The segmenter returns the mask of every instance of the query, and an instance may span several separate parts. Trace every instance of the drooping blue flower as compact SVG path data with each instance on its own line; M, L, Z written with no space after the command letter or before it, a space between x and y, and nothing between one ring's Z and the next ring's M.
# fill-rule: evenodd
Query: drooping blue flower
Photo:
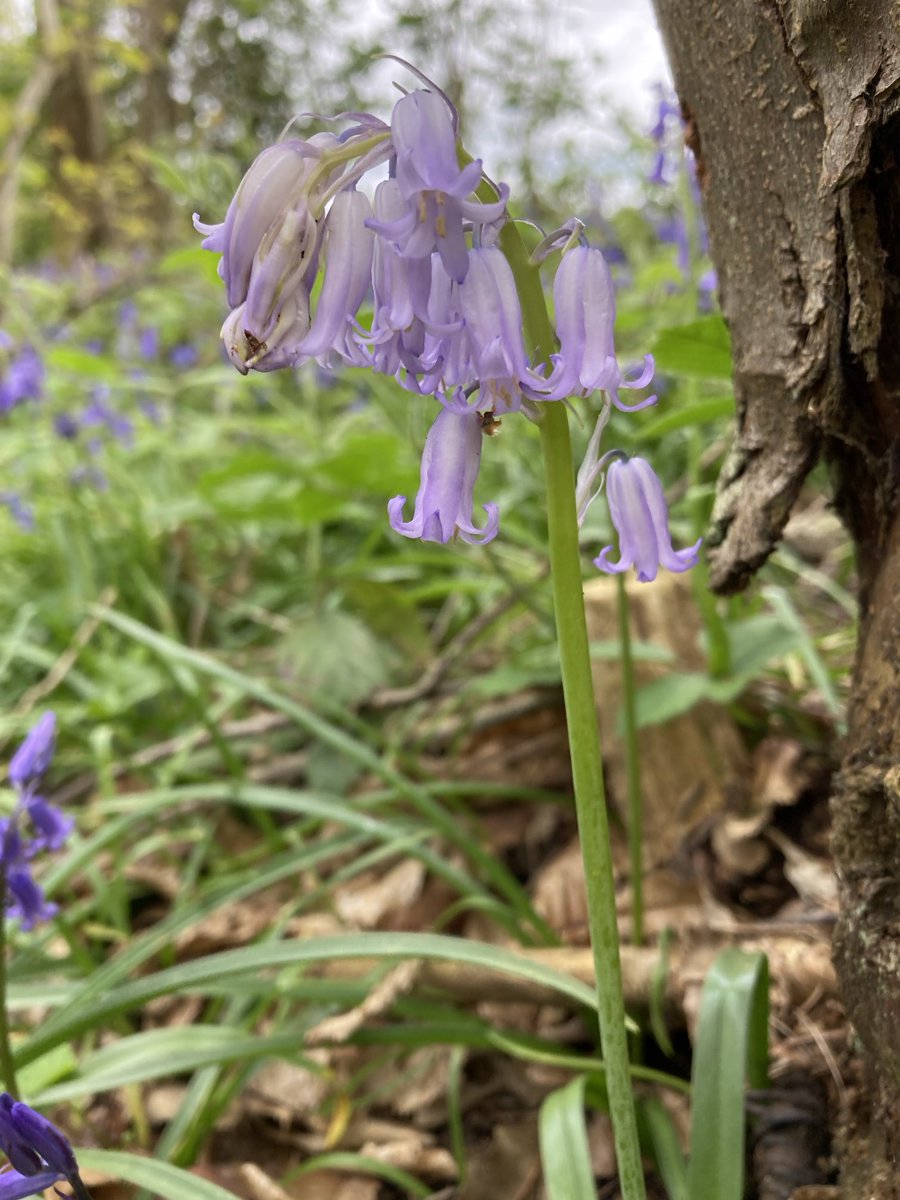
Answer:
M0 869L5 882L7 915L20 920L22 929L26 930L56 914L57 906L47 901L42 888L32 876L31 861L41 851L54 851L62 848L75 823L37 793L37 789L52 760L55 747L56 720L53 712L45 714L30 731L12 758L9 769L9 780L19 796L17 804L9 818L0 819Z
M54 712L47 712L38 721L29 732L21 745L14 754L9 766L9 779L14 788L21 792L25 792L39 782L48 769L52 761L55 749L56 727L56 718Z
M483 505L487 518L487 524L479 530L473 523L473 492L479 469L483 436L482 416L475 412L455 412L445 407L438 415L427 436L421 462L420 486L416 497L413 518L403 521L404 496L395 496L388 504L389 522L394 531L407 537L443 543L449 542L456 534L467 543L487 543L496 536L499 526L499 510L494 503Z
M459 282L464 279L469 266L463 224L464 220L479 224L491 223L503 217L509 192L505 185L501 185L499 201L485 204L469 199L482 178L482 163L478 159L461 168L457 159L455 113L447 100L435 91L416 90L401 97L394 106L391 122L391 141L396 159L395 176L407 209L402 215L391 220L370 220L371 227L395 246L399 253L412 259L427 259L436 250L449 276Z
M67 1180L79 1200L88 1200L88 1192L80 1176L76 1157L69 1141L55 1125L32 1108L5 1092L0 1094L0 1147L9 1159L14 1170L0 1174L0 1200L17 1200L40 1192L61 1180Z
M298 346L298 361L315 359L327 366L329 355L335 352L343 361L362 366L365 361L354 335L357 327L355 321L356 314L370 286L375 236L369 226L372 209L369 197L353 188L337 192L327 216L323 240L324 278L309 330Z
M491 410L503 414L519 410L524 400L542 399L546 380L530 367L524 343L522 314L514 277L505 255L497 247L475 247L469 253L470 266L459 292L459 302L465 326L463 335L468 349L468 363L456 363L455 375L465 366L467 378L444 379L446 383L462 384L474 380L477 385L475 398L468 407L484 411ZM455 409L463 406L462 394L458 391L451 404Z
M701 538L691 547L677 551L673 549L668 523L668 511L661 483L649 463L642 458L621 456L608 464L606 476L606 492L611 518L619 536L619 560L611 563L612 545L605 547L594 561L595 566L607 573L621 573L634 566L639 582L649 582L655 580L660 566L675 572L683 572L697 564Z
M393 375L402 370L416 374L424 369L422 360L428 328L428 310L432 276L432 255L421 258L404 257L386 238L376 237L373 248L372 283L374 295L374 312L370 331L358 331L357 337L372 368L380 373ZM381 181L375 192L373 210L375 221L383 225L401 217L407 208L396 179Z
M595 247L576 245L565 253L557 269L553 288L557 333L560 343L560 353L553 356L554 369L546 382L545 399L563 399L574 396L585 396L596 389L606 392L616 407L625 411L634 411L655 403L657 396L651 396L633 405L626 405L619 398L620 388L637 389L646 387L652 379L655 364L651 355L645 356L643 369L635 379L628 379L621 370L616 356L614 340L615 309L615 290L609 268L601 251Z

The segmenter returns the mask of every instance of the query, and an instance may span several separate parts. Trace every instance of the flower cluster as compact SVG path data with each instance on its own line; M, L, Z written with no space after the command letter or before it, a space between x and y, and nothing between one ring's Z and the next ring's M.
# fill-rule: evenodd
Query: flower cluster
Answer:
M54 915L57 906L48 902L40 885L34 880L31 869L31 860L42 851L56 851L62 847L75 824L39 794L38 788L52 761L55 747L56 720L53 712L47 712L32 728L10 762L9 781L17 794L17 803L11 817L0 819L0 864L5 880L7 914L20 920L24 930Z
M78 1200L89 1200L89 1194L80 1176L75 1155L67 1138L57 1127L40 1114L4 1091L0 1096L0 1148L9 1160L12 1169L0 1174L0 1200L18 1200L39 1193L63 1180L68 1182Z
M519 412L539 421L543 404L604 393L604 406L630 411L656 402L653 395L628 406L621 398L622 389L646 389L654 373L650 355L634 377L625 375L614 346L615 289L603 252L587 243L580 222L573 221L542 242L544 260L559 248L563 253L552 284L559 351L547 363L535 362L535 347L527 344L516 278L499 242L507 214L508 187L487 181L480 160L471 160L458 148L456 108L434 84L420 76L425 87L400 95L388 125L369 113L341 114L351 125L341 136L321 131L308 139L288 138L262 151L241 181L222 223L208 225L193 217L204 247L218 253L230 311L220 333L228 356L240 372L298 366L311 360L326 368L339 361L396 377L409 393L432 396L441 406L425 441L419 489L411 518L403 519L405 497L396 496L387 504L391 528L404 536L445 543L455 536L470 542L489 542L499 530L498 507L485 504L486 523L480 528L473 523L474 493L485 432L495 432L498 416ZM368 171L387 162L389 175L375 187L372 201L356 186ZM621 520L635 521L636 505L618 504ZM372 302L372 321L364 325L359 312L368 296ZM599 568L611 569L601 554Z

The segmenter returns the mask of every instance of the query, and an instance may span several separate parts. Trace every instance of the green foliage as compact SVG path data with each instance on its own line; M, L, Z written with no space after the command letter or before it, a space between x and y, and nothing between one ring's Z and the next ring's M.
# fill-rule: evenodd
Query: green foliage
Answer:
M550 1200L597 1200L588 1144L584 1110L585 1076L577 1076L569 1084L548 1096L540 1107L540 1145L545 1187Z
M719 952L704 981L693 1057L691 1147L688 1176L688 1194L692 1200L741 1200L744 1194L745 1086L762 1089L767 1083L768 1033L768 973L765 955L729 948Z

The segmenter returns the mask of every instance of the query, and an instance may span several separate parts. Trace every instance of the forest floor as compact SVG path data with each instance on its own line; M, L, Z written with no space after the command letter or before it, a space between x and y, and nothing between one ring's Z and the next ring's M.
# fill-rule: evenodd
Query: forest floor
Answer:
M691 1073L691 1043L704 976L718 950L733 945L766 953L770 975L770 1089L747 1095L749 1196L756 1200L824 1200L835 1195L835 1153L850 1134L862 1085L830 958L830 938L838 911L829 847L828 799L836 732L812 699L802 721L780 722L778 699L765 681L742 698L743 712L770 713L767 732L752 742L729 709L705 703L645 733L642 743L645 889L644 944L634 945L623 796L625 766L615 728L619 694L615 668L603 661L597 679L613 831L626 1003L643 1028L639 1059L688 1081ZM426 1181L435 1200L543 1200L537 1114L543 1100L572 1076L563 1066L523 1047L550 1043L563 1053L591 1053L594 1037L583 1016L535 984L487 969L448 963L402 962L383 972L363 997L313 1024L306 1034L302 1064L274 1058L255 1072L222 1112L194 1170L248 1200L384 1200L411 1194L389 1178L393 1168ZM408 746L423 777L480 783L458 814L520 881L559 944L516 951L592 982L583 875L570 784L562 697L557 687L533 688L486 702L474 713L454 710L452 685L435 675L422 695ZM489 913L454 904L453 891L418 859L393 854L341 884L341 860L332 861L321 902L287 921L286 936L301 939L352 930L435 931L512 945ZM248 944L275 920L296 889L322 889L322 877L315 870L214 910L177 938L171 951L178 962ZM636 593L634 623L641 639L666 640L678 658L695 642L679 608L687 593L679 578ZM147 930L165 917L181 883L170 862L150 854L128 870L148 891L136 926ZM107 1147L133 1122L132 1097L125 1088L96 1098L86 1111L88 1134ZM470 1031L432 1044L398 1040L397 1026L438 1003L453 1010ZM203 997L176 995L149 1004L142 1017L144 1029L210 1021ZM597 1111L589 1123L591 1154L600 1197L617 1197L610 1121ZM189 1083L166 1079L143 1086L147 1127L162 1128L179 1112ZM252 850L260 832L227 811L216 819L215 842L236 857ZM250 776L287 786L303 778L303 756L261 753ZM587 591L592 638L601 640L614 616L614 586L605 582ZM690 1101L684 1092L646 1082L636 1086L659 1097L687 1146ZM322 967L331 982L370 979L372 963L354 960ZM87 1173L97 1200L118 1200L123 1185ZM304 1174L302 1163L324 1153L332 1164ZM665 1053L651 1029L653 1015L664 1022ZM384 1169L353 1171L353 1153ZM403 722L405 707L398 703L385 721Z

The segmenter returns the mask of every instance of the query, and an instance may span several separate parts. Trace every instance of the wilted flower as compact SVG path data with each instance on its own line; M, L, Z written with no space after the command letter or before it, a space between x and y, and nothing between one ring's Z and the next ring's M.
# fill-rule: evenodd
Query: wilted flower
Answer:
M68 1181L79 1200L87 1200L88 1193L80 1176L76 1159L70 1143L63 1133L47 1119L6 1092L0 1094L0 1147L7 1156L14 1170L0 1174L0 1200L16 1200L39 1193L61 1180Z
M601 251L595 247L576 245L565 253L556 273L553 291L560 353L553 356L554 370L546 382L545 399L562 399L576 395L585 395L596 389L604 390L617 408L627 411L643 408L656 402L654 395L634 405L626 405L618 398L620 388L636 389L646 387L652 378L654 365L652 355L646 355L642 372L634 379L627 379L619 366L614 347L615 291L609 268Z
M488 519L484 529L476 528L473 521L473 494L479 468L483 435L482 417L476 412L457 413L445 408L438 415L427 436L422 456L420 483L412 519L404 522L402 516L406 496L396 496L387 504L391 528L406 537L446 543L457 533L467 543L486 543L496 536L499 526L499 510L494 503L483 505Z
M446 98L433 91L416 90L400 98L394 106L391 123L391 140L396 159L396 180L406 206L404 214L392 220L371 220L370 226L407 258L427 259L434 250L438 253L449 276L460 283L466 276L468 261L463 225L464 219L477 224L491 223L503 217L509 190L503 184L498 201L486 204L466 199L474 192L482 177L482 161L476 160L461 168L457 159L455 113Z
M594 562L599 569L608 573L620 573L634 565L639 582L649 582L655 579L660 565L674 572L683 572L696 565L701 538L691 547L677 551L673 549L668 524L668 510L660 481L648 462L641 458L623 456L609 463L606 478L606 492L611 518L619 536L620 558L615 564L608 560L614 546L606 546Z

